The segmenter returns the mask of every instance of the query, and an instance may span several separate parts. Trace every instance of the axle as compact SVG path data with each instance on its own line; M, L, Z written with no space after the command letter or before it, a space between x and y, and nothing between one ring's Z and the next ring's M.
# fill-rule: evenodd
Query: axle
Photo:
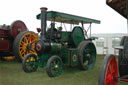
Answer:
M128 82L128 75L124 75L126 76L123 76L117 80L120 82Z

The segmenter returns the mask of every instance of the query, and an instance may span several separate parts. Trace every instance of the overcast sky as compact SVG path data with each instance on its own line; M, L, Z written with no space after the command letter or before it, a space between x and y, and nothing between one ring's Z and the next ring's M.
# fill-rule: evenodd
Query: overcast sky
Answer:
M40 13L40 8L43 7L47 7L49 11L52 10L53 10L57 11L71 14L76 15L77 15L89 18L96 19L101 21L101 24L93 24L92 27L92 32L95 33L127 33L127 22L125 18L124 18L116 12L106 5L106 0L0 0L0 25L4 24L8 24L8 25L12 23L12 22L16 20L20 20L24 21L28 28L32 31L36 31L37 26L39 29L40 25L40 21L36 19L36 15Z

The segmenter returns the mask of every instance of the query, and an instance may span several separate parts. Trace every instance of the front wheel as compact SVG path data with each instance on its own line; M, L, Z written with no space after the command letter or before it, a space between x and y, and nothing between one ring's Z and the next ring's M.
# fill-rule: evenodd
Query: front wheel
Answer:
M55 77L61 74L62 70L62 61L60 57L58 56L51 56L47 63L46 70L48 74L49 77Z
M38 66L36 65L37 61L37 56L34 54L30 53L28 54L27 54L23 60L22 65L22 69L23 67L24 72L28 73L35 72L37 70Z
M118 71L116 59L114 55L107 55L109 56L105 56L103 63L100 70L99 78L98 85L117 85L117 83Z

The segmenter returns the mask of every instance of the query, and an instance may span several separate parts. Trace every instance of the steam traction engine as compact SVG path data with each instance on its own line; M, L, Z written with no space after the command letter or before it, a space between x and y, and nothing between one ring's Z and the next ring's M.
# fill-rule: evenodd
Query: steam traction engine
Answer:
M19 20L18 20L14 22L10 25L5 25L5 24L0 26L0 56L1 54L0 58L3 58L8 60L13 59L15 58L13 54L13 43L17 35L21 32L27 31L27 28L25 24L23 24L25 23ZM11 57L6 57L9 56Z
M90 24L89 27L90 28L92 23L96 23L99 24L100 22L100 21L82 17L72 15L64 13L62 13L54 11L47 11L47 8L41 8L41 14L37 15L37 19L41 19L41 33L40 38L35 44L35 49L37 53L37 55L30 53L25 56L22 63L23 70L28 73L30 72L34 72L36 71L38 67L46 67L46 70L48 74L50 77L54 77L60 75L62 71L63 64L73 67L75 66L79 66L80 69L85 70L92 69L95 63L96 59L96 50L95 46L92 42L92 40L93 38L87 36L87 31L84 30L84 24ZM71 31L62 31L64 30L62 25L65 23L70 24L77 25L81 22L82 26L74 26L73 30ZM50 27L46 29L47 24L47 20L51 22ZM55 22L57 22L61 24L61 26L57 27ZM85 37L86 35L86 39ZM65 28L65 25L64 26Z
M122 39L120 43L120 46L117 46L116 49L119 49L118 63L117 65L116 57L113 55L109 55L105 56L103 63L100 70L98 85L117 85L118 82L128 82L128 36L124 36L123 38L122 36ZM107 5L108 5L120 14L125 18L128 20L128 0L107 0ZM119 69L119 74L118 71L118 67Z

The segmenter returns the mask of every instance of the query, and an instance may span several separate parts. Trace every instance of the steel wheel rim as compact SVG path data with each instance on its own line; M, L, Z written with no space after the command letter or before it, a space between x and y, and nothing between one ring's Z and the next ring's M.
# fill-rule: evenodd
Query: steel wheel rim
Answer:
M33 53L33 54L37 55L35 49L34 50L35 46L35 42L40 38L33 32L29 32L27 33L21 37L19 47L19 53L22 60L24 57L25 56L29 53Z
M115 78L118 76L117 67L117 65L116 60L113 56L108 63L107 68L105 75L105 85L117 85L117 82Z
M25 61L25 66L29 72L34 72L36 70L37 66L35 64L37 61L35 57L32 56L28 57Z
M86 69L90 69L94 66L96 59L96 50L93 44L90 43L86 45L83 51L83 65L84 65Z
M51 69L50 67L51 72L53 75L54 76L58 76L62 71L62 64L60 60L58 59L56 59L52 61L51 64Z

